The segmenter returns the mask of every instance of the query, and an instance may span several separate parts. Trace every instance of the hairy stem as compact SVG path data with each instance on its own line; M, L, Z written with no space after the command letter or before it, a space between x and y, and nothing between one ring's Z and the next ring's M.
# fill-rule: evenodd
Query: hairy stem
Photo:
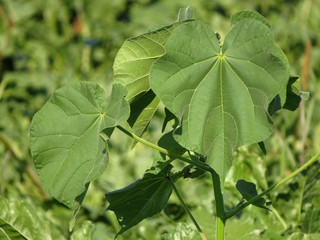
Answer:
M246 202L242 204L230 211L225 214L225 219L227 219L235 215L248 206L256 201L260 198L267 194L284 183L298 174L304 170L317 160L317 159L320 155L320 152L319 152L310 160L306 163L291 174L276 184L275 184L255 197Z
M195 226L200 234L203 240L207 240L207 239L201 228L193 216L183 199L177 188L172 180L168 175L167 178L171 184L173 189L177 196L179 200L182 204L184 208L190 217Z

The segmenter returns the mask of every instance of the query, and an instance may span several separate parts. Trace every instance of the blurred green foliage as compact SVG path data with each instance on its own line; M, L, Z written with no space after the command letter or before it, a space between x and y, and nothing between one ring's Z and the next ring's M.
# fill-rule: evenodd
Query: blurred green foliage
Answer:
M234 207L241 198L235 187L236 181L241 178L256 183L259 192L282 178L298 167L301 150L304 145L306 161L320 149L320 94L320 34L320 0L271 0L267 1L205 0L110 0L104 1L90 0L0 0L0 195L15 201L25 201L39 209L39 214L50 224L52 239L112 239L120 228L113 213L105 212L106 204L104 193L121 188L141 177L144 171L152 165L153 151L137 144L132 152L130 148L131 140L116 131L110 143L110 163L104 175L91 184L73 233L68 232L68 224L72 212L45 194L41 188L34 171L28 147L28 134L31 118L56 89L70 82L84 80L96 82L107 89L112 83L112 67L115 55L125 39L136 36L153 28L176 20L178 9L190 5L194 10L196 18L201 19L209 24L224 37L229 28L229 19L232 13L241 10L254 10L259 12L271 22L277 44L287 54L293 75L299 75L311 94L309 101L305 102L305 123L302 129L299 111L293 112L286 111L274 117L276 128L273 136L266 141L267 154L265 157L258 146L244 146L235 153L234 164L228 175L224 194L226 206ZM320 206L319 163L297 177L287 185L271 193L267 198L272 201L271 213L251 206L238 216L228 221L226 228L226 239L320 239L320 222L319 218ZM119 239L197 239L193 226L175 196L172 196L166 209L160 214L147 220L120 236ZM208 176L204 175L200 179L180 181L177 184L192 212L209 239L213 239L215 224L213 206L214 201ZM165 112L159 111L155 115L144 137L155 143L160 136L161 124L159 116L163 116ZM307 42L311 43L310 54L306 53ZM308 76L302 70L305 65ZM301 141L303 135L307 141Z

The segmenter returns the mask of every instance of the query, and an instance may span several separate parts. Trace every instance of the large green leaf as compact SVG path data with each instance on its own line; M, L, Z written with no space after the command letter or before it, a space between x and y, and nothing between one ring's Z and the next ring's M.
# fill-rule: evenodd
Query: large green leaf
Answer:
M3 197L0 198L0 240L36 240L43 239L50 240L52 239L50 229L42 217L38 213L35 207L26 201L19 201L11 199L10 200Z
M106 199L110 204L107 209L114 211L116 215L121 228L118 234L120 234L139 223L144 219L152 216L160 212L165 207L172 192L172 186L166 177L169 173L171 166L168 166L157 174L149 173L147 172L142 178L122 189L106 193Z
M54 94L37 114L33 118L30 131L30 147L36 169L41 183L46 192L70 208L74 210L80 206L88 187L90 181L100 176L107 166L108 158L106 147L106 143L99 133L104 129L114 127L127 120L129 113L129 106L124 98L126 94L126 89L119 84L114 84L109 98L103 89L98 84L87 82L78 82L57 90Z
M245 18L234 25L225 38L223 46L220 46L218 39L209 26L199 21L190 22L180 26L175 29L165 44L166 55L160 58L153 64L150 74L150 85L152 89L170 111L181 120L182 130L176 137L177 141L184 147L197 152L207 157L207 163L224 179L226 174L232 163L233 151L239 146L259 142L267 138L272 132L273 126L267 112L268 106L274 97L279 94L286 85L289 77L289 73L287 65L282 59L273 55L274 43L272 30L259 20Z

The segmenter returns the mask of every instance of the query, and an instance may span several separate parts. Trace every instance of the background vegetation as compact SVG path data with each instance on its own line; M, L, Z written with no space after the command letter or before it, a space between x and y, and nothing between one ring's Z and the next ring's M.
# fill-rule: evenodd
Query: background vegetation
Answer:
M31 209L35 209L42 219L49 224L53 239L113 239L119 228L113 212L103 212L107 205L104 193L121 188L141 177L145 169L151 166L154 152L139 144L131 151L131 140L121 133L116 132L111 141L109 166L104 175L92 183L77 220L73 233L68 233L68 225L72 212L44 193L37 180L28 148L28 130L33 115L45 102L56 89L70 82L84 80L97 82L107 90L112 82L112 68L114 57L125 39L138 35L157 26L175 21L179 8L189 5L194 9L196 18L201 19L209 24L224 37L229 28L229 19L232 13L242 10L254 10L259 12L271 22L277 43L287 55L291 66L291 75L301 75L301 90L309 91L311 95L309 101L303 103L297 112L281 111L274 118L276 128L273 135L266 141L267 156L263 154L258 145L241 147L236 153L233 166L226 180L225 203L231 207L242 198L235 188L236 181L241 178L256 183L260 192L287 175L320 150L320 94L320 27L320 0L270 0L266 1L208 0L106 0L74 0L70 1L56 0L0 0L0 196L15 202L26 204ZM320 239L320 163L316 163L307 171L297 177L287 185L271 193L268 198L272 203L272 212L266 212L258 208L250 207L237 217L229 220L226 227L227 239ZM162 213L143 222L122 235L118 239L198 239L193 226L177 199L174 195ZM192 212L209 239L214 239L214 200L209 179L206 174L202 179L183 181L177 183ZM159 111L144 137L155 143L160 135L163 112Z

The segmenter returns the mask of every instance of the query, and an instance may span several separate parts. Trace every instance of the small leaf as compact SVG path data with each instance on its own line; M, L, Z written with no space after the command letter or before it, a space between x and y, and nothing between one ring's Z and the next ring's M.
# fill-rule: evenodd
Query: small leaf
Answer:
M142 178L122 189L106 193L106 199L110 204L107 209L114 211L116 215L121 228L118 235L129 229L148 217L150 217L160 212L165 207L172 192L172 187L170 182L166 177L172 166L168 166L157 174L147 173Z
M309 100L310 96L310 92L302 92L302 91L299 93L301 98L302 99L306 101Z
M241 194L244 199L248 201L258 195L256 188L256 186L254 183L248 182L242 179L241 179L237 181L236 186L237 189ZM252 204L258 207L270 210L270 209L266 207L266 201L265 199L261 197L254 202Z
M21 201L10 199L10 200L0 196L0 239L9 240L13 239L16 240L26 240L24 239L33 240L37 240L42 239L51 240L52 238L50 233L50 229L42 217L38 213L37 209L26 201ZM1 236L2 233L5 236Z
M105 92L98 84L87 82L78 82L71 85L58 89L32 120L30 131L30 146L33 159L41 184L46 192L73 210L77 210L81 204L89 185L90 181L100 176L107 166L108 160L108 155L106 151L106 143L100 135L101 131L107 128L111 128L116 126L127 120L129 113L129 104L125 101L126 89L119 84L113 85L112 92L108 98Z
M194 13L193 9L189 6L185 8L180 8L178 14L177 22L182 22L188 20L194 19Z

